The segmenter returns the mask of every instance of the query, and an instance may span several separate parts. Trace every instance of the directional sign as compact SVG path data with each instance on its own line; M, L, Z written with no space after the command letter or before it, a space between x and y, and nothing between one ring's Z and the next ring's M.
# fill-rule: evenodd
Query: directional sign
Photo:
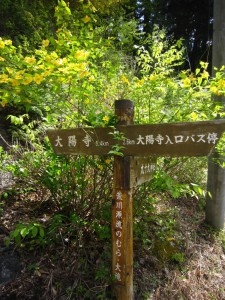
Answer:
M130 176L131 186L134 187L142 184L143 183L148 182L153 178L154 172L156 168L156 158L148 157L132 157L131 161L130 162Z
M111 133L113 133L113 129L109 128L76 128L72 129L48 130L47 134L49 138L53 148L56 154L70 154L99 155L107 155L110 150L112 150L112 147L115 142Z
M116 140L113 135L114 129L110 128L81 128L54 130L49 130L47 133L53 148L56 154L73 154L96 155L107 155L114 145L118 144L123 147L121 151L124 155L135 156L205 156L209 155L217 143L222 134L225 130L225 120L215 120L211 121L190 122L159 124L117 126L115 130L123 135L123 140Z
M211 121L191 122L147 125L125 126L119 129L123 132L126 139L122 144L127 148L123 151L128 155L150 156L169 156L173 157L180 156L205 156L209 155L215 146L225 129L225 120L215 120Z

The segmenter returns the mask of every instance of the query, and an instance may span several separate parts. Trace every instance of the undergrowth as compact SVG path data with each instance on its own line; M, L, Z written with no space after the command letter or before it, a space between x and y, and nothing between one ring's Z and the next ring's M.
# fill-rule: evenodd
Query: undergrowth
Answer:
M14 153L4 155L4 171L12 172L15 181L14 185L1 193L2 208L7 207L8 201L12 205L20 205L25 209L35 203L35 214L29 210L25 219L17 218L12 225L6 223L11 232L6 241L8 245L12 245L25 256L29 254L32 258L25 267L28 273L46 280L45 272L51 277L48 287L43 296L47 299L54 299L54 295L62 299L66 295L70 299L93 299L93 294L96 299L111 299L111 286L113 281L111 277L111 210L112 176L113 162L110 158L104 157L97 158L80 156L74 157L70 156L60 157L52 153L47 144L46 150L33 151L17 146ZM133 195L134 209L134 272L138 277L134 278L135 294L143 300L148 293L147 289L155 289L162 280L162 275L157 274L155 281L153 275L148 285L144 279L145 275L139 275L139 268L143 268L143 261L156 272L165 268L169 270L175 268L182 271L187 259L185 239L180 232L179 223L179 210L177 205L171 205L172 198L185 203L191 198L193 202L200 203L204 197L204 187L199 184L184 183L191 173L186 172L186 177L179 182L175 174L192 162L186 160L158 160L158 168L152 181L136 188ZM43 258L35 257L38 251ZM201 175L195 174L195 180L200 182L197 178ZM198 163L200 167L203 163L200 159ZM198 210L202 212L202 207L198 205ZM45 262L50 270L46 271ZM141 283L142 278L147 286ZM162 168L167 168L167 174ZM70 274L69 279L66 273Z

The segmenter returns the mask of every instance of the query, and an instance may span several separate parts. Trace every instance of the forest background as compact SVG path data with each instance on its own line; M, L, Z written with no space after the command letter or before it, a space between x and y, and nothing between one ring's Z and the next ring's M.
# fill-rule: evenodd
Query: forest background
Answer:
M135 104L135 124L206 120L223 117L223 110L220 104L211 99L224 94L225 88L224 69L216 70L215 77L211 77L211 49L212 45L213 1L168 1L56 1L8 1L0 2L0 72L1 96L0 109L1 159L0 164L2 172L13 174L13 185L1 187L0 209L4 227L9 233L6 243L25 253L32 253L34 261L24 262L24 269L35 277L33 291L44 299L91 299L111 299L110 254L110 207L113 157L55 156L46 137L46 129L91 126L109 127L115 125L114 114L114 101L120 99L131 99ZM134 208L135 222L134 226L135 246L140 252L154 254L150 263L161 275L150 278L148 273L139 273L138 269L143 263L144 258L138 257L135 271L138 276L135 293L137 299L148 299L152 294L157 300L158 284L173 263L183 275L186 258L184 239L181 235L175 238L177 207L168 208L169 200L189 198L201 210L204 206L205 186L207 162L205 158L197 159L191 158L175 159L161 158L154 179L148 184L141 186L135 191ZM30 211L17 220L5 219L9 203ZM56 261L66 262L60 268L71 277L60 280L60 272L55 269ZM20 299L28 299L26 281L22 278L23 293ZM7 293L19 293L10 289L6 286ZM43 265L47 265L50 270L43 270ZM225 293L221 288L214 293ZM39 260L34 259L38 252Z

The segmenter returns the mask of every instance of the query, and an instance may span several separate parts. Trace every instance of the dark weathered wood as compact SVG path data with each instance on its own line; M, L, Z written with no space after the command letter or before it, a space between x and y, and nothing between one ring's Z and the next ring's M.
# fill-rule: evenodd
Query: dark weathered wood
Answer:
M178 123L162 124L132 125L130 120L127 125L118 125L116 130L124 134L124 140L115 140L113 134L114 128L81 128L58 130L49 130L47 133L55 153L60 154L73 154L96 155L107 155L112 148L113 145L118 144L124 147L122 151L124 155L135 156L169 156L173 157L180 156L206 156L210 154L224 131L225 131L225 120L215 120L211 121L190 122ZM132 116L131 110L127 108L127 114L124 116L120 116L121 123L124 124L127 117Z
M209 193L206 198L206 222L215 228L220 230L224 228L225 220L225 169L219 164L215 162L219 161L224 164L224 155L222 155L216 151L209 157L208 164L208 169L207 190ZM214 5L213 32L212 65L212 75L215 76L215 74L225 63L225 0L214 0ZM216 105L219 103L221 107L225 107L225 95L213 95L213 99Z
M131 186L134 187L135 187L142 184L143 183L148 182L153 178L154 172L156 168L156 158L144 157L133 157L131 158L130 169L130 178Z
M125 126L129 125L133 125L134 113L134 103L130 100L119 100L115 101L115 112L116 124L119 125L125 125Z
M131 157L127 156L122 157L118 156L114 156L114 180L112 208L112 274L115 280L113 286L113 293L117 300L133 300L133 210L132 189L130 179L130 165ZM133 103L128 100L123 100L121 102L116 100L115 107L116 116L118 124L132 124L133 120Z
M123 188L114 188L113 192L112 213L112 274L114 278L113 289L113 293L117 300L129 300L133 299L133 206L132 193L131 189L126 188L122 187ZM119 162L119 166L118 170L120 169L122 161L118 162L122 158L117 158L115 164L115 168L117 168Z

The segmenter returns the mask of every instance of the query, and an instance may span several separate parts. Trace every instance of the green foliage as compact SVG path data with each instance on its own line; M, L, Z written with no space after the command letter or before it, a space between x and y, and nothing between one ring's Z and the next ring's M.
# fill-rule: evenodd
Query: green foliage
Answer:
M43 40L42 46L27 55L22 55L20 49L13 46L11 40L1 40L0 44L2 69L1 82L3 84L2 95L2 106L13 105L17 107L22 105L28 111L35 108L39 109L47 115L47 120L53 121L55 116L62 112L61 122L70 116L69 121L78 118L78 122L82 122L85 115L84 108L89 106L88 94L92 92L96 74L95 70L97 66L94 62L101 58L107 50L107 46L105 41L101 42L98 37L93 35L92 25L90 21L93 14L92 7L84 6L84 18L78 20L74 23L70 10L66 5L64 1L60 1L56 11L56 15L58 27L56 39ZM75 28L71 28L72 32L67 28L70 24L74 24ZM41 103L43 98L45 98L45 103ZM74 95L79 95L78 100ZM62 98L64 101L57 101ZM85 18L85 13L89 14ZM54 110L57 114L52 113Z
M194 183L181 183L179 182L175 179L168 175L169 174L163 171L161 171L156 173L153 180L151 184L153 191L158 192L168 192L173 198L188 197L186 196L193 197L197 197L195 198L201 197L205 197L206 193L204 189L199 185Z
M183 253L181 252L176 252L178 253L174 253L172 256L172 261L173 259L176 263L177 262L181 264L185 262L185 258Z
M6 240L6 244L9 245L11 240L15 241L16 245L20 247L24 247L25 246L29 248L29 249L33 249L38 246L43 246L45 242L44 239L45 235L45 231L43 226L41 224L34 222L35 223L23 224L21 223L16 225L16 228L10 233L10 237Z
M174 67L179 66L183 60L183 49L180 42L175 42L172 46L167 42L165 31L156 28L153 34L143 41L143 46L138 46L136 58L128 58L122 50L116 49L115 41L108 34L104 39L102 35L102 25L98 23L98 18L92 5L82 5L82 11L71 11L64 1L59 1L56 11L57 29L56 38L43 40L39 48L24 54L8 40L1 39L0 44L1 55L0 62L2 70L0 76L0 82L2 86L2 107L13 106L18 109L23 107L26 112L36 111L39 119L44 120L51 126L59 125L63 127L83 125L104 126L109 124L102 119L107 116L110 120L112 116L112 108L114 100L126 96L134 100L137 108L137 122L152 122L190 120L212 118L212 107L209 90L207 65L202 63L201 68L197 70L195 75L183 72L179 74L174 72ZM118 35L121 43L126 43L126 37L116 29L112 36ZM134 26L127 26L126 34L135 34ZM222 85L219 77L213 81L213 86ZM17 116L21 124L21 117ZM118 20L118 25L122 22Z
M155 24L159 24L160 27L165 27L167 30L167 38L173 37L177 40L183 37L186 50L186 59L184 68L191 68L193 71L199 63L199 59L211 61L211 48L208 42L212 40L213 28L211 20L213 19L213 1L204 0L193 4L192 0L188 0L180 2L175 0L169 0L165 1L157 0L147 1L143 0L137 1L131 0L133 1L129 1L128 12L134 12L135 16L139 23L139 27L145 32L150 34L153 32Z
M124 147L116 143L119 141L123 141L125 139L124 134L119 132L114 129L114 132L110 133L111 134L112 134L116 144L112 146L112 150L110 150L108 154L110 155L123 156L122 150L126 147Z
M183 264L185 260L185 256L182 250L183 241L177 230L177 221L178 211L176 207L167 206L168 196L165 196L163 192L157 191L151 188L149 183L148 185L139 187L134 197L134 234L135 240L139 247L151 252L151 254L157 258L159 265L168 266L175 263L179 265Z
M168 39L166 39L166 34L165 30L160 30L156 26L151 36L149 35L144 41L142 46L137 46L137 62L141 69L141 74L162 74L163 76L168 75L174 73L175 67L180 66L183 62L183 56L184 50L182 46L182 42L181 40L171 45Z
M16 45L23 45L24 48L28 45L35 47L39 45L43 38L53 34L54 26L54 22L52 14L56 0L42 1L44 0L37 1L35 0L31 2L27 1L11 0L7 0L0 3L0 30L2 35L6 37L10 37Z
M33 150L28 148L26 149L22 146L18 146L15 150L14 154L16 158L8 167L15 177L15 180L20 183L20 190L28 185L39 189L43 189L44 193L50 193L53 205L58 212L68 213L75 212L84 219L93 214L93 210L97 211L104 203L105 199L109 198L112 187L108 186L107 182L109 182L112 175L112 167L111 160L107 158L101 157L69 156L58 156L53 153L51 149L48 149L49 145L46 141L46 148L38 146Z

